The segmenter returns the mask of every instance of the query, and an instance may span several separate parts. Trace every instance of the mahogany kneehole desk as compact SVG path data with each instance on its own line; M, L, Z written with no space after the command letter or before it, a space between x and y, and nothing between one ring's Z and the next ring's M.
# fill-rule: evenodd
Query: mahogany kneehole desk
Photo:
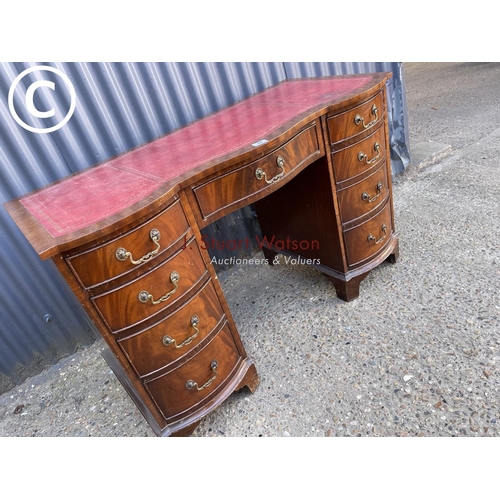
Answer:
M265 256L271 264L278 252L310 261L333 282L339 298L348 301L357 297L361 280L386 258L396 262L399 244L394 227L385 83L391 74L377 73L365 75L286 81L172 133L6 204L6 208L42 259L52 258L108 344L104 357L158 435L189 435L204 417L235 391L247 386L253 393L259 381L253 360L247 356L199 230L223 216L250 203L254 204L263 235ZM278 248L275 242L288 240L318 242L295 250Z

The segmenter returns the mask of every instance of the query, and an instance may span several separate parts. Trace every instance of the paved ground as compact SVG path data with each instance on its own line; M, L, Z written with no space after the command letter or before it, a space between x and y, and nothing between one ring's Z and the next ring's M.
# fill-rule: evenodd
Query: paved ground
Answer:
M450 64L435 65L409 64L405 67L412 150L419 159L443 153L438 161L424 167L414 166L394 181L396 227L400 237L400 259L396 265L382 264L362 283L360 298L348 304L337 299L330 283L315 270L282 264L274 267L235 268L219 275L248 353L255 359L262 381L255 395L244 391L229 398L226 403L202 422L193 436L500 436L500 370L499 291L500 286L499 209L500 187L499 64ZM99 354L102 344L98 342L0 397L0 436L153 436L151 431Z

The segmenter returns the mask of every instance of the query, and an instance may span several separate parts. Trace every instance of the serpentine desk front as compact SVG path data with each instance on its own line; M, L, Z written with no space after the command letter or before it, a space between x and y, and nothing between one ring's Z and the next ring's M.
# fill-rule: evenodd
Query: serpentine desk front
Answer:
M246 386L253 392L259 383L254 361L247 356L200 231L217 219L252 202L262 230L263 252L271 265L278 252L307 260L333 282L339 298L348 301L357 297L361 280L386 258L395 263L399 248L394 226L385 83L391 74L377 73L363 75L285 81L172 133L6 204L6 208L42 259L52 258L107 343L106 360L158 435L189 435L200 420L234 392ZM307 245L284 245L277 242L311 242Z

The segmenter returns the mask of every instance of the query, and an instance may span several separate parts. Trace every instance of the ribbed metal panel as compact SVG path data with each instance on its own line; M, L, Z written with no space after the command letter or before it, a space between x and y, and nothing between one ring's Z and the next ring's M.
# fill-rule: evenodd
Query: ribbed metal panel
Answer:
M396 127L391 136L394 171L401 171L408 162L402 80L399 63L392 63L2 63L0 69L0 204L123 152L288 78L379 71L392 71L395 77L390 90L392 120ZM2 206L0 210L0 393L94 340L96 333L79 305L51 262L41 262ZM12 117L7 98L11 85L25 69L45 65L57 69L69 78L74 87L77 101L74 114L64 126L49 134L34 133L21 127ZM33 127L48 127L58 123L69 109L70 95L57 75L41 70L30 74L21 80L13 100L20 118ZM259 226L252 216L252 208L248 207L221 220L206 229L207 236L220 240L254 238ZM30 84L41 80L53 80L56 85L55 89L41 87L36 91L34 103L38 110L56 110L53 118L35 118L26 111L23 98Z

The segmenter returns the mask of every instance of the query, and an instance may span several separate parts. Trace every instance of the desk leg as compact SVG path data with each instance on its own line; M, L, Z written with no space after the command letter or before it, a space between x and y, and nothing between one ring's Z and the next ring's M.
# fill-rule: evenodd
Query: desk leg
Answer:
M252 362L240 384L236 387L235 391L239 391L241 389L246 386L253 394L258 387L260 379L256 370L255 366Z
M264 256L270 266L275 264L275 260L274 260L279 254L276 252L265 247L262 247L262 251L264 255Z
M393 264L396 263L399 256L399 241L398 239L392 253L390 254L386 260L389 262Z
M332 276L326 275L330 281L334 284L338 298L347 302L356 299L359 295L359 286L361 282L369 273L369 271L357 276L346 282Z

